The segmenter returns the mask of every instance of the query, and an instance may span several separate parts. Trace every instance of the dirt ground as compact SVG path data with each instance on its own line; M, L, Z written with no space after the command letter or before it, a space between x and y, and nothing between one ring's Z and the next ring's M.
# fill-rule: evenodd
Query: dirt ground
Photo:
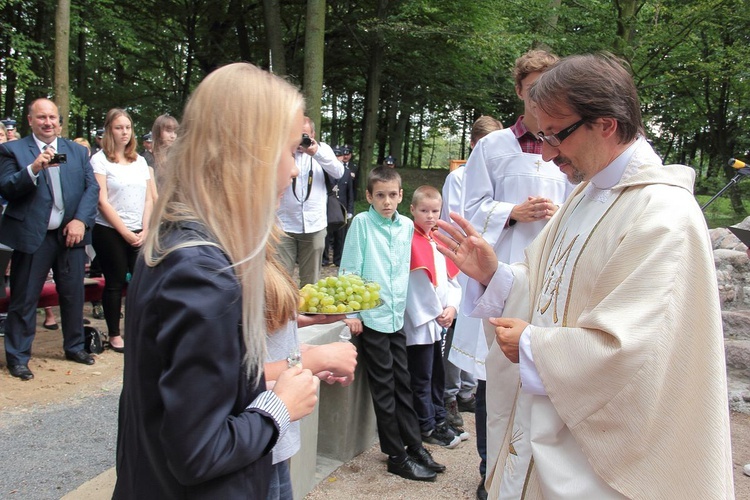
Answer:
M22 412L31 411L34 407L92 395L104 391L119 390L122 375L123 355L107 350L96 358L96 363L90 367L64 360L60 330L52 331L42 328L43 314L39 314L37 334L29 367L35 374L35 380L24 382L9 376L3 354L0 358L0 414L5 411ZM472 438L455 450L432 450L436 458L450 468L437 482L427 484L404 480L385 472L384 457L376 446L340 467L324 480L307 496L308 500L325 499L329 500L359 498L377 498L442 499L473 498L479 476L476 472L475 440L472 431ZM750 478L742 474L743 465L750 462L750 414L732 412L731 417L735 491L737 499L750 499ZM89 303L83 316L90 319L93 326L105 330L104 321L92 319ZM466 414L467 430L473 430L473 416ZM59 310L55 309L59 322Z
M101 354L95 356L96 364L89 366L65 360L62 345L62 330L48 330L42 327L44 315L40 310L37 316L37 331L32 350L32 357L28 366L36 377L31 381L24 382L12 377L7 370L4 352L4 338L0 338L3 350L0 360L0 411L11 409L23 409L39 404L55 403L92 394L112 387L112 383L120 381L122 376L123 355L107 349ZM91 325L106 331L105 321L94 319L91 313L91 305L87 303L84 310L84 317L91 321ZM53 308L59 324L59 308Z

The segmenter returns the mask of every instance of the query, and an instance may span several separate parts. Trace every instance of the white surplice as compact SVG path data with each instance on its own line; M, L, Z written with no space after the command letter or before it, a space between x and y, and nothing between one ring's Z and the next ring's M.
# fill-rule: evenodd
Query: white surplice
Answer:
M548 198L558 205L563 204L573 187L553 162L543 162L540 154L523 153L512 129L504 129L487 135L478 142L461 174L450 173L443 189L444 204L442 212L446 215L446 199L454 200L457 192L461 201L449 208L466 217L492 246L501 262L512 263L523 259L523 250L546 224L546 220L508 225L511 211L515 205L525 202L529 196ZM481 320L460 313L457 318L453 342L448 358L452 363L482 380L487 380L485 360L489 346L485 338ZM463 288L469 278L462 274L459 279Z
M410 272L403 329L406 336L406 345L430 345L441 339L443 327L437 323L436 319L446 307L453 306L458 312L461 300L461 289L457 279L448 277L445 257L437 251L435 241L430 241L433 255L437 286L433 285L427 273L422 269L416 269ZM415 231L414 237L418 237Z

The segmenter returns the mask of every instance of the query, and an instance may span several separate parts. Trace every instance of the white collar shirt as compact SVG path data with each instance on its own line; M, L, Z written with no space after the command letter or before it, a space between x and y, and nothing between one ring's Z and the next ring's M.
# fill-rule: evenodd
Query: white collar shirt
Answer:
M331 147L323 143L318 143L318 150L314 156L299 152L295 152L295 163L299 173L295 182L290 184L283 194L278 211L278 218L282 228L286 232L296 234L304 234L317 232L327 227L327 190L323 172L328 173L333 183L344 174L344 166L336 157ZM310 175L313 179L310 184Z

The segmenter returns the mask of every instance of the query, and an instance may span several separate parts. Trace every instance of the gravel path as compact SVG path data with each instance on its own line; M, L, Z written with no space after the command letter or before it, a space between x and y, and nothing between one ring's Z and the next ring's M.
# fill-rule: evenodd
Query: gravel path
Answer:
M115 385L95 395L50 405L0 411L0 498L16 498L26 500L38 500L57 499L113 466L115 459L119 386Z

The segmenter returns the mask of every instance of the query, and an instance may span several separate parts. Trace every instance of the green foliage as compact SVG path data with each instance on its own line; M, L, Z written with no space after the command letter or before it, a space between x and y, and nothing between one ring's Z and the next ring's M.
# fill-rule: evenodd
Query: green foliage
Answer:
M608 50L628 60L639 88L648 135L665 161L690 164L697 170L697 192L708 195L720 189L734 173L725 167L728 157L750 158L750 138L745 121L750 114L750 34L750 21L745 0L578 0L574 2L547 0L454 0L327 0L326 5L323 117L319 136L332 142L353 144L357 156L365 108L364 98L373 43L380 37L387 43L380 92L377 144L372 162L391 152L408 166L447 166L448 159L459 156L461 143L467 151L467 127L480 114L492 114L508 125L514 121L520 109L509 73L516 58L531 47L547 47L559 55ZM71 7L71 106L76 129L70 135L90 135L111 107L126 107L133 115L138 133L150 129L154 118L165 111L178 117L191 91L206 74L221 64L241 60L268 67L267 30L281 31L289 80L300 83L304 80L306 2L295 0L280 2L281 26L264 27L263 2L176 0L129 2L109 0L82 0ZM0 85L3 113L21 118L30 99L52 94L55 1L0 0ZM743 185L725 194L735 214L743 214Z

